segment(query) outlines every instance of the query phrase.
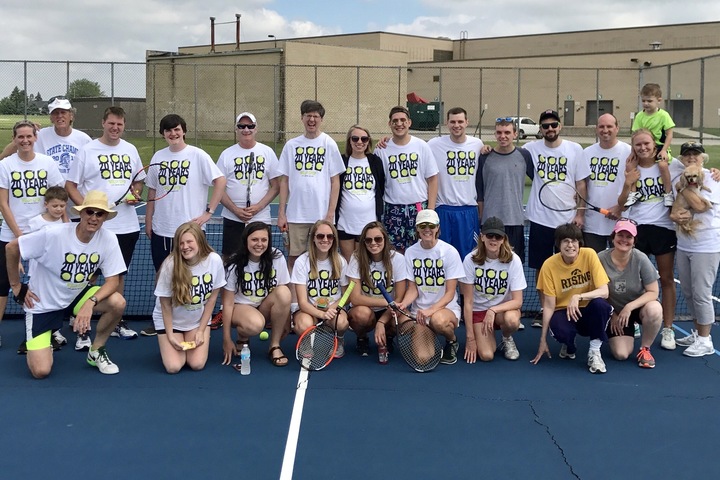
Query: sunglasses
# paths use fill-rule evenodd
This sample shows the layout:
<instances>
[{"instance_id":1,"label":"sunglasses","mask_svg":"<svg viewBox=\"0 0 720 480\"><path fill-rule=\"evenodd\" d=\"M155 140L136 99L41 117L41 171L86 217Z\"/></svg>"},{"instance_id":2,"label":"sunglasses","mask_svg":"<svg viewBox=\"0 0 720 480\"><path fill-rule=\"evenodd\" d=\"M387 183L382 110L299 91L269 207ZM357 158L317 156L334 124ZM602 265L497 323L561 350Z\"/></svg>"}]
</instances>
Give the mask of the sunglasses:
<instances>
[{"instance_id":1,"label":"sunglasses","mask_svg":"<svg viewBox=\"0 0 720 480\"><path fill-rule=\"evenodd\" d=\"M559 122L551 122L549 123L542 123L541 126L544 129L556 128L559 126Z\"/></svg>"},{"instance_id":2,"label":"sunglasses","mask_svg":"<svg viewBox=\"0 0 720 480\"><path fill-rule=\"evenodd\" d=\"M326 234L319 233L315 234L315 239L319 241L323 241L325 240L332 241L335 237L335 235L331 233L332 234Z\"/></svg>"},{"instance_id":3,"label":"sunglasses","mask_svg":"<svg viewBox=\"0 0 720 480\"><path fill-rule=\"evenodd\" d=\"M504 122L513 122L513 117L499 117L495 119L496 124L497 123Z\"/></svg>"},{"instance_id":4,"label":"sunglasses","mask_svg":"<svg viewBox=\"0 0 720 480\"><path fill-rule=\"evenodd\" d=\"M247 129L251 130L256 128L256 124L236 124L237 128L241 130L243 129Z\"/></svg>"},{"instance_id":5,"label":"sunglasses","mask_svg":"<svg viewBox=\"0 0 720 480\"><path fill-rule=\"evenodd\" d=\"M438 225L430 223L421 223L416 225L418 229L422 230L425 229L434 229L438 227Z\"/></svg>"},{"instance_id":6,"label":"sunglasses","mask_svg":"<svg viewBox=\"0 0 720 480\"><path fill-rule=\"evenodd\" d=\"M367 136L351 136L350 139L351 141L356 143L359 142L366 143L369 141L369 137Z\"/></svg>"},{"instance_id":7,"label":"sunglasses","mask_svg":"<svg viewBox=\"0 0 720 480\"><path fill-rule=\"evenodd\" d=\"M377 236L375 237L365 237L363 242L367 245L371 245L372 243L381 244L385 241L383 236Z\"/></svg>"},{"instance_id":8,"label":"sunglasses","mask_svg":"<svg viewBox=\"0 0 720 480\"><path fill-rule=\"evenodd\" d=\"M483 234L485 237L491 240L497 240L495 241L501 240L505 237L504 236L499 234L493 233L489 233L487 234Z\"/></svg>"},{"instance_id":9,"label":"sunglasses","mask_svg":"<svg viewBox=\"0 0 720 480\"><path fill-rule=\"evenodd\" d=\"M106 214L107 216L107 212L100 210L94 210L87 208L83 210L88 214L88 216L92 217L94 216L98 218L103 218Z\"/></svg>"},{"instance_id":10,"label":"sunglasses","mask_svg":"<svg viewBox=\"0 0 720 480\"><path fill-rule=\"evenodd\" d=\"M622 217L617 220L619 221L625 221L629 222L634 225L636 226L639 224L634 220L626 217Z\"/></svg>"}]
</instances>

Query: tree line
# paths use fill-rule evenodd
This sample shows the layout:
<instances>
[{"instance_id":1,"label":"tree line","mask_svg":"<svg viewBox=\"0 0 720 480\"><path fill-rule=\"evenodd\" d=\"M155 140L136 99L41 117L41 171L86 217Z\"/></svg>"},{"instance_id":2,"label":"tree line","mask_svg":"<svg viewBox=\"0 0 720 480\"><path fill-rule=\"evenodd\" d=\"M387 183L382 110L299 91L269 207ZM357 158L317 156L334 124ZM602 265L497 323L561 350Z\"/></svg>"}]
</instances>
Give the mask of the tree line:
<instances>
[{"instance_id":1,"label":"tree line","mask_svg":"<svg viewBox=\"0 0 720 480\"><path fill-rule=\"evenodd\" d=\"M26 113L26 102L27 104L27 114L48 114L47 106L48 102L44 100L40 92L36 94L27 94L25 90L16 86L8 96L0 99L0 114L9 115L22 115ZM103 97L107 96L98 83L85 78L72 81L68 86L68 90L64 96L70 100L81 98L94 97ZM53 100L53 96L48 100Z\"/></svg>"}]
</instances>

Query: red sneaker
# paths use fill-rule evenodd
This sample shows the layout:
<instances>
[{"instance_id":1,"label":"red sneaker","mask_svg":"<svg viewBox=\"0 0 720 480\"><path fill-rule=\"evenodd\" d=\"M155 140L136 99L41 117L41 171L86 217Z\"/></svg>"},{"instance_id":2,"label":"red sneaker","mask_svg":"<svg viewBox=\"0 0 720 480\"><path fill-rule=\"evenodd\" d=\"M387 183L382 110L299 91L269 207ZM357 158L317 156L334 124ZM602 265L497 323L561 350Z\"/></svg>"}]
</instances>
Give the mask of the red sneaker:
<instances>
[{"instance_id":1,"label":"red sneaker","mask_svg":"<svg viewBox=\"0 0 720 480\"><path fill-rule=\"evenodd\" d=\"M223 324L223 314L221 309L217 314L212 317L210 324L210 328L213 330L219 329Z\"/></svg>"}]
</instances>

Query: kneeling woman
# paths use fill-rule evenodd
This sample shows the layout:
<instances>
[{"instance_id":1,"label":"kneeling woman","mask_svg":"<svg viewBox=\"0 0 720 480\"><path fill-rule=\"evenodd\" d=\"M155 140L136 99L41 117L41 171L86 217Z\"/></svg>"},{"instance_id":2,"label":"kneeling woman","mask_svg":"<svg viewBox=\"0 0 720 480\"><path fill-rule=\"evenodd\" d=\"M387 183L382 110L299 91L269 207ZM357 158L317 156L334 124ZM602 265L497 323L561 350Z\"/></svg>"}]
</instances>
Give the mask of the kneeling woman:
<instances>
[{"instance_id":1,"label":"kneeling woman","mask_svg":"<svg viewBox=\"0 0 720 480\"><path fill-rule=\"evenodd\" d=\"M493 360L496 349L495 330L501 330L503 338L501 348L507 360L518 360L519 353L512 336L518 329L520 324L523 291L527 286L520 257L512 251L502 220L496 217L490 217L483 222L480 240L477 247L465 257L463 264L466 276L460 280L463 297L464 318L468 319L472 318L472 328L467 328L465 353L464 358L469 363L474 363L477 356L483 361Z\"/></svg>"},{"instance_id":2,"label":"kneeling woman","mask_svg":"<svg viewBox=\"0 0 720 480\"><path fill-rule=\"evenodd\" d=\"M346 261L338 252L338 235L333 224L325 220L319 220L311 227L309 235L310 239L308 251L298 257L294 265L291 281L294 286L299 308L293 315L294 329L298 335L321 320L334 327L337 321L338 345L335 355L336 359L344 356L344 334L349 326L346 312L342 310L338 313L336 307L348 283L345 275Z\"/></svg>"},{"instance_id":3,"label":"kneeling woman","mask_svg":"<svg viewBox=\"0 0 720 480\"><path fill-rule=\"evenodd\" d=\"M202 370L207 362L210 333L208 326L219 291L226 283L222 259L209 245L201 228L195 222L188 222L179 226L174 235L172 252L161 266L155 292L157 298L153 314L153 322L158 335L158 341L164 366L168 373L178 373L186 363L193 370Z\"/></svg>"},{"instance_id":4,"label":"kneeling woman","mask_svg":"<svg viewBox=\"0 0 720 480\"><path fill-rule=\"evenodd\" d=\"M251 222L243 230L238 250L227 260L227 284L223 290L222 299L224 316L226 320L223 325L223 342L224 364L229 364L237 353L237 348L231 337L232 328L236 327L240 336L239 343L247 343L249 337L259 334L269 320L272 327L270 346L268 354L274 366L287 366L288 360L280 348L280 341L288 332L291 295L288 286L290 279L286 260L280 251L270 246L271 232L270 226L262 222Z\"/></svg>"}]
</instances>

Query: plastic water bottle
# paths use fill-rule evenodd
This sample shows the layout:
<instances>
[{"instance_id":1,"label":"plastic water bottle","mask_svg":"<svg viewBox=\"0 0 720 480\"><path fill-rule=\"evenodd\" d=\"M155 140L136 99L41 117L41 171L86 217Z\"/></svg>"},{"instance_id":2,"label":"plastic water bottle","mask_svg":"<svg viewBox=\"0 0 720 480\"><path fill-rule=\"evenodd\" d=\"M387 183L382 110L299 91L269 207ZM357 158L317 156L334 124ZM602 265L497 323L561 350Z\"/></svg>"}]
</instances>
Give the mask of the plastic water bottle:
<instances>
[{"instance_id":1,"label":"plastic water bottle","mask_svg":"<svg viewBox=\"0 0 720 480\"><path fill-rule=\"evenodd\" d=\"M290 249L289 248L289 235L287 231L282 231L281 234L283 244L286 250Z\"/></svg>"},{"instance_id":2,"label":"plastic water bottle","mask_svg":"<svg viewBox=\"0 0 720 480\"><path fill-rule=\"evenodd\" d=\"M250 363L251 359L251 353L249 347L247 343L244 343L240 354L241 366L241 372L240 370L241 375L249 375L251 372L251 367Z\"/></svg>"},{"instance_id":3,"label":"plastic water bottle","mask_svg":"<svg viewBox=\"0 0 720 480\"><path fill-rule=\"evenodd\" d=\"M378 346L378 353L379 363L384 365L388 363L389 358L389 354L388 349L386 345L380 345L382 346Z\"/></svg>"}]
</instances>

